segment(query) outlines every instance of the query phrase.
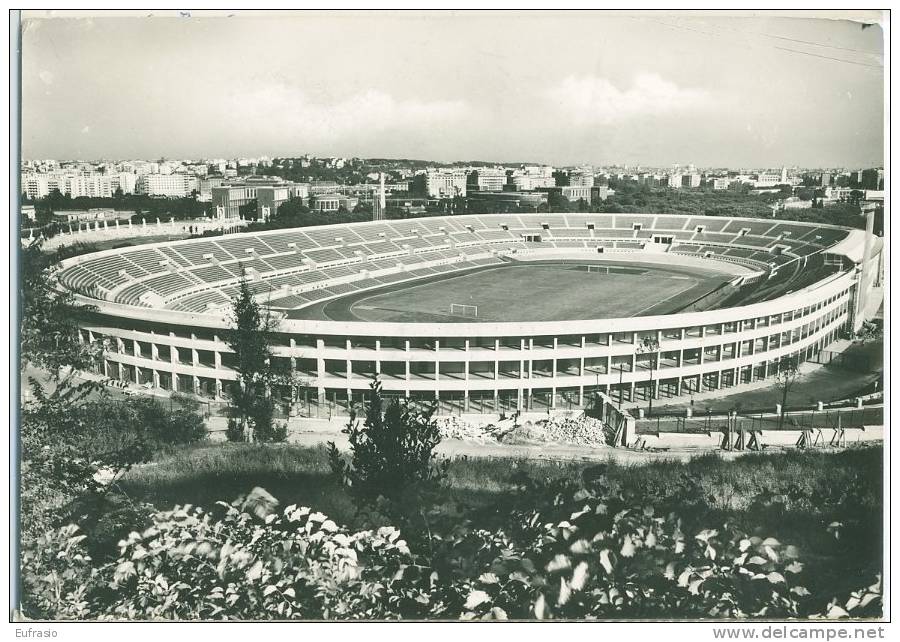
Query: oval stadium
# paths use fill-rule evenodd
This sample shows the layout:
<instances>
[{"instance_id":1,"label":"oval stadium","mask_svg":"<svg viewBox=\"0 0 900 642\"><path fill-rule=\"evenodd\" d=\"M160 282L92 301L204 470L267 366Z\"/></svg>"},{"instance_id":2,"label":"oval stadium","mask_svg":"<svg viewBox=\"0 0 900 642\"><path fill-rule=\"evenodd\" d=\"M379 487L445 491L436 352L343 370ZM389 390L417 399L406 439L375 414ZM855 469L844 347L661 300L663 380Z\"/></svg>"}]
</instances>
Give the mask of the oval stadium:
<instances>
[{"instance_id":1,"label":"oval stadium","mask_svg":"<svg viewBox=\"0 0 900 642\"><path fill-rule=\"evenodd\" d=\"M74 257L60 264L59 283L95 310L82 328L82 341L104 341L105 351L98 373L137 385L222 399L234 383L233 355L221 336L231 323L231 302L242 278L278 319L273 353L303 381L302 398L290 400L303 412L340 411L359 401L377 376L386 394L439 402L440 413L489 413L582 407L596 390L629 403L741 386L770 377L785 356L805 361L863 323L869 290L880 278L881 240L859 230L778 220L677 215L565 213L444 216L298 228L183 240L109 250Z\"/></svg>"}]
</instances>

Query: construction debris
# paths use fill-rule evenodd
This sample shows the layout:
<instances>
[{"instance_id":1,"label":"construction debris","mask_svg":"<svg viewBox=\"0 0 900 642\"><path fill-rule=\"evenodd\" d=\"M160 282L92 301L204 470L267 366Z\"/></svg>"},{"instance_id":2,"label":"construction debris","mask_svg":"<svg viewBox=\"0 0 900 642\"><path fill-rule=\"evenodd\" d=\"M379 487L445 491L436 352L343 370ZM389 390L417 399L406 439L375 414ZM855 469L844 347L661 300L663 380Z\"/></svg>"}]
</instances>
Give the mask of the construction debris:
<instances>
[{"instance_id":1,"label":"construction debris","mask_svg":"<svg viewBox=\"0 0 900 642\"><path fill-rule=\"evenodd\" d=\"M438 426L443 438L484 443L495 442L510 443L556 443L600 447L608 445L602 421L586 416L583 412L578 414L554 415L534 420L522 418L511 418L492 423L481 424L453 416L438 418Z\"/></svg>"}]
</instances>

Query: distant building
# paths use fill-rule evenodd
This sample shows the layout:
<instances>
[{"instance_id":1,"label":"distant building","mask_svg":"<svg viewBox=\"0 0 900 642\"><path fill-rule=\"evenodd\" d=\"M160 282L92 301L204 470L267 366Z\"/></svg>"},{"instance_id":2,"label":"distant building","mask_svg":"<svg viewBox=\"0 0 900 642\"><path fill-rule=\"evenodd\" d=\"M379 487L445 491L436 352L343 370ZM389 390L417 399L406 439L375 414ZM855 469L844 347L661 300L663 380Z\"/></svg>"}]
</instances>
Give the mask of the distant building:
<instances>
[{"instance_id":1,"label":"distant building","mask_svg":"<svg viewBox=\"0 0 900 642\"><path fill-rule=\"evenodd\" d=\"M211 198L217 218L238 218L240 215L240 208L256 202L256 194L257 186L242 184L236 185L223 185L211 188Z\"/></svg>"},{"instance_id":2,"label":"distant building","mask_svg":"<svg viewBox=\"0 0 900 642\"><path fill-rule=\"evenodd\" d=\"M859 184L861 189L866 190L881 190L884 186L884 174L883 170L875 169L862 170L861 179Z\"/></svg>"},{"instance_id":3,"label":"distant building","mask_svg":"<svg viewBox=\"0 0 900 642\"><path fill-rule=\"evenodd\" d=\"M813 202L808 200L803 200L797 197L792 196L781 201L781 208L786 210L791 209L807 209L812 208Z\"/></svg>"},{"instance_id":4,"label":"distant building","mask_svg":"<svg viewBox=\"0 0 900 642\"><path fill-rule=\"evenodd\" d=\"M556 187L556 180L552 177L538 177L525 175L511 176L511 183L516 191L531 191L543 188Z\"/></svg>"},{"instance_id":5,"label":"distant building","mask_svg":"<svg viewBox=\"0 0 900 642\"><path fill-rule=\"evenodd\" d=\"M53 218L59 222L70 223L94 222L124 220L129 220L136 213L132 211L121 211L110 208L92 208L84 210L59 210L54 213Z\"/></svg>"},{"instance_id":6,"label":"distant building","mask_svg":"<svg viewBox=\"0 0 900 642\"><path fill-rule=\"evenodd\" d=\"M310 194L310 186L305 183L292 183L276 177L250 177L243 181L224 184L210 188L212 202L216 212L226 218L237 218L240 214L240 208L256 202L258 216L262 217L267 210L269 217L274 216L281 204L292 198L308 198Z\"/></svg>"},{"instance_id":7,"label":"distant building","mask_svg":"<svg viewBox=\"0 0 900 642\"><path fill-rule=\"evenodd\" d=\"M193 191L199 191L200 184L197 177L181 173L172 174L145 174L138 179L136 189L137 193L156 197L179 198L190 196Z\"/></svg>"},{"instance_id":8,"label":"distant building","mask_svg":"<svg viewBox=\"0 0 900 642\"><path fill-rule=\"evenodd\" d=\"M771 174L759 174L753 182L756 188L765 188L774 186L782 183L781 175Z\"/></svg>"},{"instance_id":9,"label":"distant building","mask_svg":"<svg viewBox=\"0 0 900 642\"><path fill-rule=\"evenodd\" d=\"M212 199L212 187L220 187L224 181L224 176L207 176L199 179L199 189L198 200L204 202L210 202Z\"/></svg>"},{"instance_id":10,"label":"distant building","mask_svg":"<svg viewBox=\"0 0 900 642\"><path fill-rule=\"evenodd\" d=\"M111 176L111 180L114 188L117 179L119 188L123 194L134 194L136 190L137 177L134 173L126 172L121 172L121 173ZM112 190L115 194L115 189Z\"/></svg>"},{"instance_id":11,"label":"distant building","mask_svg":"<svg viewBox=\"0 0 900 642\"><path fill-rule=\"evenodd\" d=\"M574 171L569 174L569 186L584 187L590 188L594 186L594 177L593 173L585 171Z\"/></svg>"},{"instance_id":12,"label":"distant building","mask_svg":"<svg viewBox=\"0 0 900 642\"><path fill-rule=\"evenodd\" d=\"M257 208L258 214L262 217L264 212L268 212L267 216L271 217L275 215L282 204L287 201L296 198L305 199L309 197L309 186L304 183L290 183L283 185L275 185L259 186L256 191Z\"/></svg>"},{"instance_id":13,"label":"distant building","mask_svg":"<svg viewBox=\"0 0 900 642\"><path fill-rule=\"evenodd\" d=\"M507 185L508 190L512 186L512 191L530 191L553 187L557 185L556 178L554 178L552 168L548 167L527 167L521 169L513 170L508 174Z\"/></svg>"},{"instance_id":14,"label":"distant building","mask_svg":"<svg viewBox=\"0 0 900 642\"><path fill-rule=\"evenodd\" d=\"M120 190L123 194L135 193L136 175L128 173L100 174L92 172L78 173L74 170L58 172L48 173L26 172L22 175L22 189L28 199L33 200L44 198L55 190L72 198L85 197L94 197L111 198Z\"/></svg>"},{"instance_id":15,"label":"distant building","mask_svg":"<svg viewBox=\"0 0 900 642\"><path fill-rule=\"evenodd\" d=\"M849 187L831 187L825 189L825 199L835 201L849 199L853 189Z\"/></svg>"},{"instance_id":16,"label":"distant building","mask_svg":"<svg viewBox=\"0 0 900 642\"><path fill-rule=\"evenodd\" d=\"M429 170L414 177L413 184L413 190L416 195L434 198L450 198L458 196L466 197L467 188L467 178L465 170L459 169Z\"/></svg>"},{"instance_id":17,"label":"distant building","mask_svg":"<svg viewBox=\"0 0 900 642\"><path fill-rule=\"evenodd\" d=\"M47 174L32 174L28 175L24 175L21 182L22 190L29 200L35 200L47 197L52 191L57 190L61 193L65 193L65 177L63 177Z\"/></svg>"},{"instance_id":18,"label":"distant building","mask_svg":"<svg viewBox=\"0 0 900 642\"><path fill-rule=\"evenodd\" d=\"M318 181L314 180L308 184L309 194L313 196L320 194L327 194L337 192L341 189L341 185L339 183L332 181Z\"/></svg>"},{"instance_id":19,"label":"distant building","mask_svg":"<svg viewBox=\"0 0 900 642\"><path fill-rule=\"evenodd\" d=\"M820 177L820 187L827 187L831 185L831 181L832 177L830 173L823 172Z\"/></svg>"},{"instance_id":20,"label":"distant building","mask_svg":"<svg viewBox=\"0 0 900 642\"><path fill-rule=\"evenodd\" d=\"M490 168L479 168L479 169L469 172L467 176L467 191L503 191L507 179L505 170Z\"/></svg>"},{"instance_id":21,"label":"distant building","mask_svg":"<svg viewBox=\"0 0 900 642\"><path fill-rule=\"evenodd\" d=\"M693 173L691 174L683 174L681 178L681 186L689 188L696 188L700 187L701 179L701 174Z\"/></svg>"},{"instance_id":22,"label":"distant building","mask_svg":"<svg viewBox=\"0 0 900 642\"><path fill-rule=\"evenodd\" d=\"M567 186L559 186L539 188L538 191L546 192L548 196L553 195L559 195L571 202L576 202L580 200L590 203L592 195L592 188L569 185Z\"/></svg>"},{"instance_id":23,"label":"distant building","mask_svg":"<svg viewBox=\"0 0 900 642\"><path fill-rule=\"evenodd\" d=\"M350 212L360 203L358 198L335 193L321 194L312 197L311 209L320 212L335 212L343 208Z\"/></svg>"},{"instance_id":24,"label":"distant building","mask_svg":"<svg viewBox=\"0 0 900 642\"><path fill-rule=\"evenodd\" d=\"M472 191L467 193L467 202L472 211L487 213L525 207L534 208L547 203L547 194L543 192L489 191Z\"/></svg>"},{"instance_id":25,"label":"distant building","mask_svg":"<svg viewBox=\"0 0 900 642\"><path fill-rule=\"evenodd\" d=\"M720 191L728 189L731 182L730 179L726 178L719 177L712 180L712 186L713 190Z\"/></svg>"},{"instance_id":26,"label":"distant building","mask_svg":"<svg viewBox=\"0 0 900 642\"><path fill-rule=\"evenodd\" d=\"M608 186L596 186L591 188L591 195L590 202L595 203L599 201L606 201L610 195L615 194L615 191L608 188Z\"/></svg>"}]
</instances>

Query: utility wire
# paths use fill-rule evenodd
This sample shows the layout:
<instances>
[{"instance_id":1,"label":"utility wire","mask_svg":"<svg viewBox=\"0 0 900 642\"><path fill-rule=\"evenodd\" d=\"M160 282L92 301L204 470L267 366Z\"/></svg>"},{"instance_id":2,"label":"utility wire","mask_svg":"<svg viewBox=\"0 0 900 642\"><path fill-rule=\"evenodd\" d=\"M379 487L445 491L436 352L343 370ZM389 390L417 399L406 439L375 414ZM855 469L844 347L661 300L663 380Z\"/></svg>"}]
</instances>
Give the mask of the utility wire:
<instances>
[{"instance_id":1,"label":"utility wire","mask_svg":"<svg viewBox=\"0 0 900 642\"><path fill-rule=\"evenodd\" d=\"M805 51L776 46L774 48L783 51L797 53L809 56L851 64L879 69L883 68L881 65L871 64L832 57Z\"/></svg>"},{"instance_id":2,"label":"utility wire","mask_svg":"<svg viewBox=\"0 0 900 642\"><path fill-rule=\"evenodd\" d=\"M783 47L774 47L774 49L792 53L796 53L809 56L860 66L877 69L883 69L882 65L873 64L849 60L842 58L832 57L805 51ZM681 29L715 37L727 37L723 34L707 31L679 24L673 24L649 18L643 18L672 29ZM751 48L755 45L749 44Z\"/></svg>"},{"instance_id":3,"label":"utility wire","mask_svg":"<svg viewBox=\"0 0 900 642\"><path fill-rule=\"evenodd\" d=\"M778 35L761 32L756 32L746 31L722 25L718 25L709 28L726 30L746 35L752 35L810 45L819 47L830 48L845 51L880 56L880 53L871 51L851 48L805 40Z\"/></svg>"}]
</instances>

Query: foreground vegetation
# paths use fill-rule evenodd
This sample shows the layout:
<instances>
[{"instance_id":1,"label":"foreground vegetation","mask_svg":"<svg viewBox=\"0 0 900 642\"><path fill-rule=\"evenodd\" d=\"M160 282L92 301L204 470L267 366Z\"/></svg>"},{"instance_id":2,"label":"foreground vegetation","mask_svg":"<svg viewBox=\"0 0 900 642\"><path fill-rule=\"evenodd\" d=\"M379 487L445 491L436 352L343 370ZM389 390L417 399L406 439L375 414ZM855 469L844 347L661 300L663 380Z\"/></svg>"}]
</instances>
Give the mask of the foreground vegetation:
<instances>
[{"instance_id":1,"label":"foreground vegetation","mask_svg":"<svg viewBox=\"0 0 900 642\"><path fill-rule=\"evenodd\" d=\"M131 470L120 485L135 501L155 503L130 529L121 529L117 548L90 548L94 540L113 541L108 535L63 528L42 539L34 577L51 577L53 567L64 564L71 577L32 585L31 613L54 617L203 618L562 618L880 616L882 448L831 453L810 451L750 455L731 462L709 454L685 463L661 462L632 466L504 460L461 459L449 463L444 481L430 493L412 492L390 508L378 499L359 507L330 469L326 449L279 445L197 444ZM257 489L263 486L280 504Z\"/></svg>"}]
</instances>

